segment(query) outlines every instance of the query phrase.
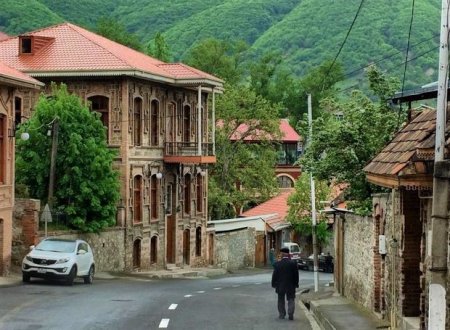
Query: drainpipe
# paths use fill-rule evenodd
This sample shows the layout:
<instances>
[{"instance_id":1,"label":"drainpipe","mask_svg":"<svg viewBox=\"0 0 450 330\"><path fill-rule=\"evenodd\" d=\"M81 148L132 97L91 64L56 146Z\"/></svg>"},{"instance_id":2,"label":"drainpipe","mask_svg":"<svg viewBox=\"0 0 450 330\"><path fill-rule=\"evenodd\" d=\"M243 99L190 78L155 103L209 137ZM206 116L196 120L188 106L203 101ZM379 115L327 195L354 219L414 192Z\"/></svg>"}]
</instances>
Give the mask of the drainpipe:
<instances>
[{"instance_id":1,"label":"drainpipe","mask_svg":"<svg viewBox=\"0 0 450 330\"><path fill-rule=\"evenodd\" d=\"M216 131L215 124L215 91L213 87L212 94L212 154L215 155L216 155L215 148L215 129Z\"/></svg>"},{"instance_id":2,"label":"drainpipe","mask_svg":"<svg viewBox=\"0 0 450 330\"><path fill-rule=\"evenodd\" d=\"M447 0L442 0L440 43L439 61L438 92L436 115L435 150L431 226L429 234L429 244L427 249L429 278L428 329L442 329L446 328L446 284L447 262L448 234L448 192L450 173L450 164L448 160L444 160L447 101L448 77L448 41L449 29L448 25L449 17L448 5Z\"/></svg>"},{"instance_id":3,"label":"drainpipe","mask_svg":"<svg viewBox=\"0 0 450 330\"><path fill-rule=\"evenodd\" d=\"M202 89L201 84L198 88L198 109L197 124L197 128L198 144L197 155L200 156L202 155L202 130L201 132L202 122L201 103L201 93Z\"/></svg>"}]
</instances>

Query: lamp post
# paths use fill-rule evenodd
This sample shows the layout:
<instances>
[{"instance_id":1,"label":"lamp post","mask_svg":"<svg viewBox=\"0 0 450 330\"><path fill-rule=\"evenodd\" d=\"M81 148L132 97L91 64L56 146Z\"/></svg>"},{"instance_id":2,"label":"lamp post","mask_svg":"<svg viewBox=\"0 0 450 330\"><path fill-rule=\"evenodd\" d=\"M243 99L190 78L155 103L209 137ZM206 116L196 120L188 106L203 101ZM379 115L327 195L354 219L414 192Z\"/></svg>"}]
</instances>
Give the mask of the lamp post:
<instances>
[{"instance_id":1,"label":"lamp post","mask_svg":"<svg viewBox=\"0 0 450 330\"><path fill-rule=\"evenodd\" d=\"M56 160L58 144L58 135L59 125L58 118L55 118L55 119L52 124L51 134L52 136L52 145L51 152L50 167L49 180L48 203L51 211L53 205L54 185L55 180Z\"/></svg>"}]
</instances>

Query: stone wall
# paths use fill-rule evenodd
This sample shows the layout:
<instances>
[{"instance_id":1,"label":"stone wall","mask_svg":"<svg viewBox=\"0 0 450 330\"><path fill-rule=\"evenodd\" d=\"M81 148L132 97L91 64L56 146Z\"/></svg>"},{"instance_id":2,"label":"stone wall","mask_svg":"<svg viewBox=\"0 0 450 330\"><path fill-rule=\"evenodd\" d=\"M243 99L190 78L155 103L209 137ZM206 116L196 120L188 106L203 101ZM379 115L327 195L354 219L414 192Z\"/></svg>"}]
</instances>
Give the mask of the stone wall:
<instances>
[{"instance_id":1,"label":"stone wall","mask_svg":"<svg viewBox=\"0 0 450 330\"><path fill-rule=\"evenodd\" d=\"M89 243L93 251L96 265L96 271L109 271L114 272L123 271L125 267L124 264L125 247L124 242L124 230L121 228L111 228L103 230L100 234L86 233L80 233L76 231L69 232L65 231L55 232L49 232L47 236L69 239L82 239ZM44 238L43 233L40 231L40 239Z\"/></svg>"},{"instance_id":2,"label":"stone wall","mask_svg":"<svg viewBox=\"0 0 450 330\"><path fill-rule=\"evenodd\" d=\"M347 214L345 220L344 264L344 290L345 296L371 310L373 299L373 267L372 267L374 239L372 217L362 217L350 214Z\"/></svg>"},{"instance_id":3,"label":"stone wall","mask_svg":"<svg viewBox=\"0 0 450 330\"><path fill-rule=\"evenodd\" d=\"M248 267L255 267L255 256L256 232L254 228L248 228L237 231L222 233L216 233L215 247L215 263L218 267L230 270Z\"/></svg>"},{"instance_id":4,"label":"stone wall","mask_svg":"<svg viewBox=\"0 0 450 330\"><path fill-rule=\"evenodd\" d=\"M92 247L96 264L97 271L123 271L125 267L124 264L125 248L124 239L124 229L119 227L104 230L98 234L92 234L80 233L76 231L64 231L48 232L48 237L57 237L61 238L74 239L78 238L87 241ZM15 204L13 218L13 233L12 256L12 263L17 266L20 266L23 258L29 251L29 246L34 245L44 238L44 232L38 231L40 203L38 200L20 199L16 199Z\"/></svg>"}]
</instances>

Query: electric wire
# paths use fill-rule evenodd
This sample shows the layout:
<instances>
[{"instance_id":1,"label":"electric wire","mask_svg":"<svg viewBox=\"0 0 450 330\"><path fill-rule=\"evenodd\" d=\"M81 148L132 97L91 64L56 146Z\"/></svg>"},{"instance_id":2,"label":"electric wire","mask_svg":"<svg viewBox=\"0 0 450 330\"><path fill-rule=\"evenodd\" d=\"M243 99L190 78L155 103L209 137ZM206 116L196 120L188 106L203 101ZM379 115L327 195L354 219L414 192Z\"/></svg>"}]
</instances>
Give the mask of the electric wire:
<instances>
[{"instance_id":1,"label":"electric wire","mask_svg":"<svg viewBox=\"0 0 450 330\"><path fill-rule=\"evenodd\" d=\"M364 1L365 0L361 0L360 4L353 20L347 32L343 42L342 43L332 63L328 69L326 74L322 82L322 90L324 89L325 85L325 80L328 75L336 62L351 32L358 16L362 8Z\"/></svg>"}]
</instances>

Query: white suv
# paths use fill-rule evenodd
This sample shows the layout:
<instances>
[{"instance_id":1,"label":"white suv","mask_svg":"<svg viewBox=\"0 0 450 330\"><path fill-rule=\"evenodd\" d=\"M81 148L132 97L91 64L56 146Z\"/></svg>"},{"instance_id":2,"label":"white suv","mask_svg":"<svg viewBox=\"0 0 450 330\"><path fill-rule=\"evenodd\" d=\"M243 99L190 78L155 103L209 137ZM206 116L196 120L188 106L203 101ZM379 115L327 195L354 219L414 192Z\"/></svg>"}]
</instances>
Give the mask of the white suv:
<instances>
[{"instance_id":1,"label":"white suv","mask_svg":"<svg viewBox=\"0 0 450 330\"><path fill-rule=\"evenodd\" d=\"M36 246L31 246L32 250L24 257L22 264L22 274L23 282L29 282L31 277L57 279L64 279L68 285L72 285L75 277L82 277L85 284L91 284L94 278L95 266L93 254L89 244L82 240L73 240L53 238L48 238L43 240Z\"/></svg>"}]
</instances>

